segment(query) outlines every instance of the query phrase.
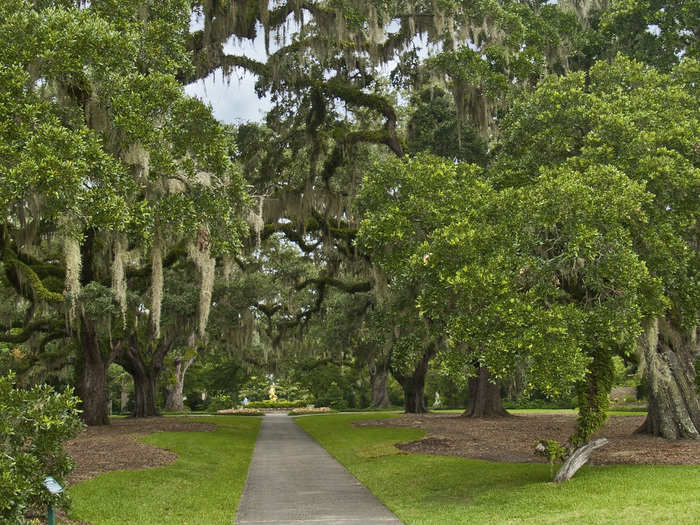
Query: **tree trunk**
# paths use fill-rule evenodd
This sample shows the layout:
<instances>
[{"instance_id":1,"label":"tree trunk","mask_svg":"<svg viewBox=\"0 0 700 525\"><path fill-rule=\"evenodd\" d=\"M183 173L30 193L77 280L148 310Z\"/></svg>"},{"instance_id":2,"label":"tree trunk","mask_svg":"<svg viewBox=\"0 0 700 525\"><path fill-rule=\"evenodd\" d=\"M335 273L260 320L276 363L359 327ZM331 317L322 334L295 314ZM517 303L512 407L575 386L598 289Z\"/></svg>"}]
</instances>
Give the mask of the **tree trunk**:
<instances>
[{"instance_id":1,"label":"tree trunk","mask_svg":"<svg viewBox=\"0 0 700 525\"><path fill-rule=\"evenodd\" d=\"M509 416L508 412L503 408L500 393L499 386L489 380L490 374L486 367L480 366L477 375L469 379L468 388L469 392L468 407L462 415L466 417L483 418Z\"/></svg>"},{"instance_id":2,"label":"tree trunk","mask_svg":"<svg viewBox=\"0 0 700 525\"><path fill-rule=\"evenodd\" d=\"M137 417L151 417L160 415L157 409L156 402L156 384L157 378L145 370L140 370L132 375L134 382L134 398L135 404L132 416Z\"/></svg>"},{"instance_id":3,"label":"tree trunk","mask_svg":"<svg viewBox=\"0 0 700 525\"><path fill-rule=\"evenodd\" d=\"M678 329L670 319L663 318L652 321L642 337L640 348L649 386L648 416L638 431L670 439L688 438L700 440L700 400L696 391L694 360L698 353L697 328L684 332Z\"/></svg>"},{"instance_id":4,"label":"tree trunk","mask_svg":"<svg viewBox=\"0 0 700 525\"><path fill-rule=\"evenodd\" d=\"M165 395L164 409L167 411L184 411L184 398L183 394L185 373L194 360L196 356L194 356L183 362L183 358L179 357L175 359L175 368L174 372L175 378L175 382L167 386L165 390L166 396Z\"/></svg>"},{"instance_id":5,"label":"tree trunk","mask_svg":"<svg viewBox=\"0 0 700 525\"><path fill-rule=\"evenodd\" d=\"M100 350L97 336L94 326L81 316L78 363L77 372L77 394L82 402L82 417L85 423L90 426L109 425L106 383L106 371L109 363L105 361Z\"/></svg>"},{"instance_id":6,"label":"tree trunk","mask_svg":"<svg viewBox=\"0 0 700 525\"><path fill-rule=\"evenodd\" d=\"M585 444L575 449L567 458L555 476L554 482L560 483L564 481L568 481L577 471L589 461L591 456L594 451L608 443L608 439L602 438Z\"/></svg>"},{"instance_id":7,"label":"tree trunk","mask_svg":"<svg viewBox=\"0 0 700 525\"><path fill-rule=\"evenodd\" d=\"M96 325L82 313L78 315L79 326L77 328L78 336L76 342L78 349L78 357L76 365L76 392L82 403L82 418L88 426L109 425L107 394L107 369L112 359L111 350L106 358L101 350ZM80 279L82 287L94 280L94 270L93 265L95 232L89 228L85 233L85 239L81 247L81 253L82 263Z\"/></svg>"},{"instance_id":8,"label":"tree trunk","mask_svg":"<svg viewBox=\"0 0 700 525\"><path fill-rule=\"evenodd\" d=\"M116 361L132 376L134 383L134 410L132 414L135 417L150 417L160 415L156 406L157 392L156 387L158 378L162 369L163 361L165 355L170 346L167 342L160 340L157 347L150 351L146 350L139 352L135 336L131 341L118 355ZM150 355L150 363L144 360L143 355Z\"/></svg>"},{"instance_id":9,"label":"tree trunk","mask_svg":"<svg viewBox=\"0 0 700 525\"><path fill-rule=\"evenodd\" d=\"M426 413L424 395L425 379L428 369L429 362L435 354L437 349L437 345L431 344L426 349L421 359L416 365L411 375L404 375L392 369L392 374L402 387L404 394L404 413Z\"/></svg>"},{"instance_id":10,"label":"tree trunk","mask_svg":"<svg viewBox=\"0 0 700 525\"><path fill-rule=\"evenodd\" d=\"M405 413L415 413L417 414L426 412L425 406L424 389L424 381L414 381L412 376L408 381L402 385L404 390Z\"/></svg>"},{"instance_id":11,"label":"tree trunk","mask_svg":"<svg viewBox=\"0 0 700 525\"><path fill-rule=\"evenodd\" d=\"M375 360L371 361L369 366L371 393L371 407L378 408L388 408L390 404L387 387L388 369L386 363L377 363Z\"/></svg>"}]
</instances>

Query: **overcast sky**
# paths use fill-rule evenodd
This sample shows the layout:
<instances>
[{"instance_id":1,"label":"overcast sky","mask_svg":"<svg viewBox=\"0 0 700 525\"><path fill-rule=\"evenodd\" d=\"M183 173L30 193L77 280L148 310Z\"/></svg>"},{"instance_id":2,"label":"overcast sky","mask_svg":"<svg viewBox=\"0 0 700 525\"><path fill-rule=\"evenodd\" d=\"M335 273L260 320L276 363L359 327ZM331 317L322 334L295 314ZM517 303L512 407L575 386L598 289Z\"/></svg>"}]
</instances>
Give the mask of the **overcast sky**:
<instances>
[{"instance_id":1,"label":"overcast sky","mask_svg":"<svg viewBox=\"0 0 700 525\"><path fill-rule=\"evenodd\" d=\"M254 91L255 77L249 74L235 73L229 80L223 79L220 71L202 81L186 86L186 92L212 105L214 116L219 120L226 123L238 124L245 121L262 121L265 113L271 106L269 99L258 99Z\"/></svg>"},{"instance_id":2,"label":"overcast sky","mask_svg":"<svg viewBox=\"0 0 700 525\"><path fill-rule=\"evenodd\" d=\"M199 98L211 105L215 117L222 122L236 124L247 121L262 121L266 112L272 107L269 98L260 99L255 95L254 87L256 80L256 76L237 68L227 80L219 69L203 80L186 86L185 91L192 96ZM244 41L233 45L232 40L225 44L224 49L226 53L244 55L262 62L267 61L264 46L264 30L259 26L255 42ZM203 23L195 18L191 22L191 30L201 29ZM275 49L271 41L271 53Z\"/></svg>"},{"instance_id":3,"label":"overcast sky","mask_svg":"<svg viewBox=\"0 0 700 525\"><path fill-rule=\"evenodd\" d=\"M224 77L220 69L211 74L203 80L185 87L185 91L190 95L198 98L212 105L214 116L224 123L238 124L249 121L261 122L264 118L265 113L272 107L269 97L260 99L255 95L254 87L256 80L255 76L237 67L229 79ZM264 29L258 24L257 38L252 42L245 40L239 43L232 39L223 46L226 53L231 54L244 55L261 62L267 62L264 43ZM202 28L204 23L194 15L189 27L193 31ZM286 33L288 38L294 34L296 25L293 20L293 15L290 16ZM393 33L399 29L398 21L393 21L386 26L387 33ZM275 37L270 38L270 52L274 53L279 47L275 42ZM396 62L392 61L380 69L386 73L395 67ZM424 44L423 38L416 38L416 44ZM419 54L423 55L427 52L427 48L423 48Z\"/></svg>"}]
</instances>

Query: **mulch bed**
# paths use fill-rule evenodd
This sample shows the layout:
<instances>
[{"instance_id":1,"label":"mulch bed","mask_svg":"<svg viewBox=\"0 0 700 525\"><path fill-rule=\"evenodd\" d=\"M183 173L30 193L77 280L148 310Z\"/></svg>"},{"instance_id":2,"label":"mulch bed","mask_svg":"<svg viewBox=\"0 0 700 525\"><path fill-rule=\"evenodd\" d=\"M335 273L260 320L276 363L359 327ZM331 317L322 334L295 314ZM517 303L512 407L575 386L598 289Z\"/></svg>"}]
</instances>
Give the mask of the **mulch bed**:
<instances>
[{"instance_id":1,"label":"mulch bed","mask_svg":"<svg viewBox=\"0 0 700 525\"><path fill-rule=\"evenodd\" d=\"M216 425L189 421L178 418L126 418L124 419L113 419L111 425L87 428L77 437L67 443L65 449L75 461L76 467L69 477L69 486L92 478L102 473L117 470L130 470L151 468L174 462L177 457L175 453L138 441L136 439L155 432L190 431L213 431Z\"/></svg>"},{"instance_id":2,"label":"mulch bed","mask_svg":"<svg viewBox=\"0 0 700 525\"><path fill-rule=\"evenodd\" d=\"M358 426L381 426L419 428L427 430L425 438L411 443L397 444L398 448L407 452L461 457L506 462L546 462L545 458L534 455L535 442L544 439L553 439L565 443L574 430L576 416L571 414L520 414L502 418L482 419L472 419L453 414L443 414L431 413L422 415L406 414L394 419L360 421L353 423ZM644 416L611 416L597 437L606 437L611 441L592 455L591 463L599 465L622 464L676 464L695 465L700 464L700 440L685 440L671 441L656 437L634 433L644 420Z\"/></svg>"}]
</instances>

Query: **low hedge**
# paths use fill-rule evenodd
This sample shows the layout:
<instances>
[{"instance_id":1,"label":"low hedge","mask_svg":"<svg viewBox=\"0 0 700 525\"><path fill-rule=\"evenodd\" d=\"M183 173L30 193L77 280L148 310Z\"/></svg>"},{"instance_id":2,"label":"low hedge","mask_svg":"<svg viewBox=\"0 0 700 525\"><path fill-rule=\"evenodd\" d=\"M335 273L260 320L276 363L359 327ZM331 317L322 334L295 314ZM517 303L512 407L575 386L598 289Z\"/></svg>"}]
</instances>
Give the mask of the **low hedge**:
<instances>
[{"instance_id":1,"label":"low hedge","mask_svg":"<svg viewBox=\"0 0 700 525\"><path fill-rule=\"evenodd\" d=\"M298 415L315 414L332 413L336 413L337 411L328 407L320 407L318 408L295 408L289 411L287 415L294 416Z\"/></svg>"},{"instance_id":2,"label":"low hedge","mask_svg":"<svg viewBox=\"0 0 700 525\"><path fill-rule=\"evenodd\" d=\"M249 402L246 408L271 409L285 409L300 408L307 407L310 403L303 401L292 401L280 400L274 401L268 400L266 401L257 401Z\"/></svg>"},{"instance_id":3,"label":"low hedge","mask_svg":"<svg viewBox=\"0 0 700 525\"><path fill-rule=\"evenodd\" d=\"M523 400L517 401L503 400L503 407L506 409L571 409L576 408L576 403L575 399L544 400L540 399L535 399L531 400Z\"/></svg>"}]
</instances>

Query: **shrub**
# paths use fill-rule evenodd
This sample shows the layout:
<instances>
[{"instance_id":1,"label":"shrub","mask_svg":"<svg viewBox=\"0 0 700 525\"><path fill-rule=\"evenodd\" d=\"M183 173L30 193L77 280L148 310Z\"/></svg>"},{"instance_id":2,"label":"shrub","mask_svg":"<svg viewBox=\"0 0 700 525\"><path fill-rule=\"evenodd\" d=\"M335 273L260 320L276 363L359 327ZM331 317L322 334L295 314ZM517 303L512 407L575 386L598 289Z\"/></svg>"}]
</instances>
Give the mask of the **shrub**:
<instances>
[{"instance_id":1,"label":"shrub","mask_svg":"<svg viewBox=\"0 0 700 525\"><path fill-rule=\"evenodd\" d=\"M235 403L229 395L225 394L218 394L211 397L207 408L208 412L212 413L216 413L221 410L229 409L234 407Z\"/></svg>"},{"instance_id":2,"label":"shrub","mask_svg":"<svg viewBox=\"0 0 700 525\"><path fill-rule=\"evenodd\" d=\"M308 414L329 413L337 412L328 407L319 407L317 408L295 408L289 411L287 414L291 416Z\"/></svg>"},{"instance_id":3,"label":"shrub","mask_svg":"<svg viewBox=\"0 0 700 525\"><path fill-rule=\"evenodd\" d=\"M345 410L348 406L348 402L341 397L330 396L328 397L321 397L317 398L314 404L318 407L319 406L328 407L332 408L336 410Z\"/></svg>"},{"instance_id":4,"label":"shrub","mask_svg":"<svg viewBox=\"0 0 700 525\"><path fill-rule=\"evenodd\" d=\"M532 399L528 400L523 400L515 401L503 400L503 407L507 409L571 409L576 408L576 399L558 399L554 400L536 399Z\"/></svg>"},{"instance_id":5,"label":"shrub","mask_svg":"<svg viewBox=\"0 0 700 525\"><path fill-rule=\"evenodd\" d=\"M254 401L249 403L248 406L250 408L273 409L287 409L304 407L310 404L305 401L293 401L281 400L279 399L275 401L268 400L266 401Z\"/></svg>"},{"instance_id":6,"label":"shrub","mask_svg":"<svg viewBox=\"0 0 700 525\"><path fill-rule=\"evenodd\" d=\"M82 425L77 407L79 399L73 395L73 390L69 387L62 393L55 392L51 386L43 385L27 389L16 388L13 374L0 378L0 485L0 523L24 523L26 513L45 514L48 505L67 508L69 502L66 494L52 495L44 488L43 481L46 476L53 476L62 486L74 465L62 447L63 442L75 436Z\"/></svg>"},{"instance_id":7,"label":"shrub","mask_svg":"<svg viewBox=\"0 0 700 525\"><path fill-rule=\"evenodd\" d=\"M553 469L555 462L562 462L567 458L568 452L567 448L556 440L542 440L535 443L535 454L547 458L550 468L550 475L554 475Z\"/></svg>"}]
</instances>

